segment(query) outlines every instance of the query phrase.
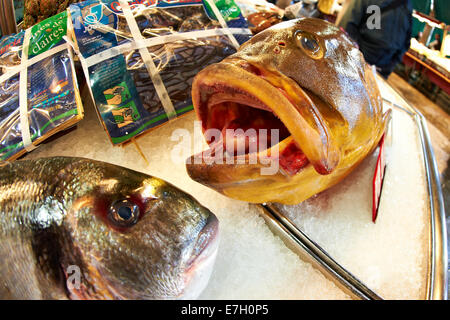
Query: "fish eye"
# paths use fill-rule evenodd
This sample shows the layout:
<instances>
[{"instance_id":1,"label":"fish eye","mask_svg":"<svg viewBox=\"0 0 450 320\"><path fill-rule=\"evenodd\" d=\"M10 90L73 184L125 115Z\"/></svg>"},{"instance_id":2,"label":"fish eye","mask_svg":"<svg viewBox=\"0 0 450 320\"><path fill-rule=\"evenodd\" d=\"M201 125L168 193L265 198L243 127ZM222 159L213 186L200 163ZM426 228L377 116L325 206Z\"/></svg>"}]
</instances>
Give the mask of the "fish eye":
<instances>
[{"instance_id":1,"label":"fish eye","mask_svg":"<svg viewBox=\"0 0 450 320\"><path fill-rule=\"evenodd\" d=\"M121 227L127 227L133 225L137 222L140 212L139 207L133 202L128 199L123 199L125 200L120 200L116 201L111 205L108 216L113 223Z\"/></svg>"},{"instance_id":2,"label":"fish eye","mask_svg":"<svg viewBox=\"0 0 450 320\"><path fill-rule=\"evenodd\" d=\"M316 37L312 34L302 31L297 31L294 35L297 46L298 46L309 56L315 59L318 59L323 57L323 50L319 43L319 42Z\"/></svg>"}]
</instances>

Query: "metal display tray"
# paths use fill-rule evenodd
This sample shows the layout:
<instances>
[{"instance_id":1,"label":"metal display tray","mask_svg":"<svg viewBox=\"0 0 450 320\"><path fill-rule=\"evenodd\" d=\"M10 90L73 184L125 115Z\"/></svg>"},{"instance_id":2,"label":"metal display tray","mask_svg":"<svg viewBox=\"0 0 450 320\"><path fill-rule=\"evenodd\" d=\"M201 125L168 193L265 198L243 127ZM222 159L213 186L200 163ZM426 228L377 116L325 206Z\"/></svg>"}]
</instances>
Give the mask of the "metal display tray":
<instances>
[{"instance_id":1,"label":"metal display tray","mask_svg":"<svg viewBox=\"0 0 450 320\"><path fill-rule=\"evenodd\" d=\"M428 269L426 288L426 300L447 299L447 272L448 268L447 249L447 237L444 205L438 170L425 119L421 113L409 104L391 87L379 77L379 85L383 96L389 96L383 99L384 103L409 115L415 122L418 129L423 155L423 159L427 188L427 215L429 220ZM319 245L298 227L275 206L271 204L259 205L260 212L266 223L274 234L278 235L289 248L304 260L308 261L321 272L324 276L335 284L352 298L357 299L377 300L384 299L341 265Z\"/></svg>"}]
</instances>

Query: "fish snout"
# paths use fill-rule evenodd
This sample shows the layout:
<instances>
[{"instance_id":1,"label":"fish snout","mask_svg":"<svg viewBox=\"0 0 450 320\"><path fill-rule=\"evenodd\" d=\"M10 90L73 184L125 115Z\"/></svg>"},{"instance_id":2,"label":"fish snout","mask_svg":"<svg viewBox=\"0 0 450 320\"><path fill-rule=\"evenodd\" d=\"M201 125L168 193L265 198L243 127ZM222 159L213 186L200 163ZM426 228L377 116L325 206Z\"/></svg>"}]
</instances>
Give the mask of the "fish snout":
<instances>
[{"instance_id":1,"label":"fish snout","mask_svg":"<svg viewBox=\"0 0 450 320\"><path fill-rule=\"evenodd\" d=\"M219 241L219 222L217 218L214 214L210 213L204 226L199 233L194 243L191 258L187 264L187 268L185 274L185 288L180 298L185 299L196 299L206 287L212 272L218 249Z\"/></svg>"},{"instance_id":2,"label":"fish snout","mask_svg":"<svg viewBox=\"0 0 450 320\"><path fill-rule=\"evenodd\" d=\"M217 249L219 230L219 222L216 216L212 213L210 213L206 220L204 227L200 231L197 236L192 247L192 252L190 260L186 263L189 269L193 267L197 264L202 263L202 260L208 259L211 254Z\"/></svg>"},{"instance_id":3,"label":"fish snout","mask_svg":"<svg viewBox=\"0 0 450 320\"><path fill-rule=\"evenodd\" d=\"M207 250L215 244L217 244L218 237L219 231L219 222L216 216L212 213L210 213L203 228L200 232L195 243L195 249L199 254L196 260L200 257L202 257Z\"/></svg>"}]
</instances>

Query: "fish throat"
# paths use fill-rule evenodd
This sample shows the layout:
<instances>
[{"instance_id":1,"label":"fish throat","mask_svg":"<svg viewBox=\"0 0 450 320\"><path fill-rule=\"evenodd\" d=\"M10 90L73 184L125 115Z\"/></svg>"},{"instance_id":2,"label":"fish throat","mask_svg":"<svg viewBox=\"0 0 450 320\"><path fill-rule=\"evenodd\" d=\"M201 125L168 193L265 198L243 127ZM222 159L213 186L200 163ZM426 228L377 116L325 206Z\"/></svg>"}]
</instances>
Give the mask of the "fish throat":
<instances>
[{"instance_id":1,"label":"fish throat","mask_svg":"<svg viewBox=\"0 0 450 320\"><path fill-rule=\"evenodd\" d=\"M202 129L210 149L206 156L216 156L218 152L223 152L226 157L240 157L252 154L265 152L278 160L281 168L286 175L294 175L309 164L308 159L284 123L275 112L276 108L265 103L255 94L249 90L221 81L209 83L201 83L198 87L200 94L200 102L196 107L197 114L202 123ZM282 85L278 86L273 81L274 75L264 71L248 63L240 61L238 67L257 77L270 85L272 90L282 94L288 100L290 104L295 105L290 93L285 90ZM274 150L275 146L280 147Z\"/></svg>"}]
</instances>

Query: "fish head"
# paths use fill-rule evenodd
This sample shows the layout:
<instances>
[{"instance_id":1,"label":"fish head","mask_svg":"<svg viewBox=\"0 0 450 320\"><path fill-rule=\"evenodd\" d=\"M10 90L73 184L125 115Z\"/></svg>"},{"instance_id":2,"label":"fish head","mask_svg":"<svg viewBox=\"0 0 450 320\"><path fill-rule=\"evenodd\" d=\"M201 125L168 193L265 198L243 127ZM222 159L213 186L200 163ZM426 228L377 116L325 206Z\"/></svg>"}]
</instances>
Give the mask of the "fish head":
<instances>
[{"instance_id":1,"label":"fish head","mask_svg":"<svg viewBox=\"0 0 450 320\"><path fill-rule=\"evenodd\" d=\"M192 96L194 108L211 151L193 156L187 161L187 169L191 178L233 198L258 203L277 201L288 204L298 203L338 182L377 145L384 131L388 115L383 115L381 99L372 69L365 62L363 56L350 38L337 27L321 19L305 18L280 23L259 33L240 47L237 53L228 57L221 62L208 66L195 76L192 87ZM267 175L261 173L261 168L266 166L261 159L278 162L279 170ZM227 160L222 162L210 159L223 154Z\"/></svg>"},{"instance_id":2,"label":"fish head","mask_svg":"<svg viewBox=\"0 0 450 320\"><path fill-rule=\"evenodd\" d=\"M207 284L214 262L218 245L218 221L214 214L200 204L192 197L163 180L124 168L101 162L79 160L59 173L59 181L63 182L60 189L70 206L65 221L70 236L66 237L66 252L71 252L66 260L64 269L75 263L82 271L82 278L78 287L70 286L71 298L152 299L184 299L197 297Z\"/></svg>"}]
</instances>

